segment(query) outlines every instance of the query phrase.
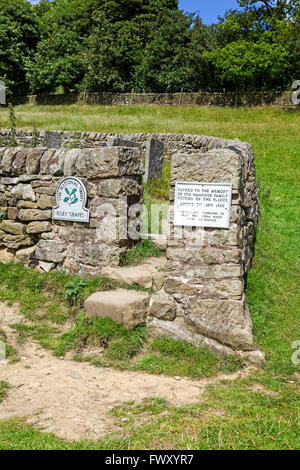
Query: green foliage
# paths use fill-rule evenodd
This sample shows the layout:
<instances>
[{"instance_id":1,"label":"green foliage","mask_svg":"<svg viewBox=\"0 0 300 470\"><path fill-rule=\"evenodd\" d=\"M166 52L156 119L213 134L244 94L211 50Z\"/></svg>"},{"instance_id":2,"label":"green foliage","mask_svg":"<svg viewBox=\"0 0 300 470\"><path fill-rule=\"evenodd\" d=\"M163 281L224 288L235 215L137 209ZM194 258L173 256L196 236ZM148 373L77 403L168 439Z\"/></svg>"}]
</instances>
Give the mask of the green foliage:
<instances>
[{"instance_id":1,"label":"green foliage","mask_svg":"<svg viewBox=\"0 0 300 470\"><path fill-rule=\"evenodd\" d=\"M162 254L158 247L150 240L144 240L135 245L132 249L127 251L124 256L122 261L122 265L135 265L140 264L144 261L149 257L158 257L162 256Z\"/></svg>"},{"instance_id":2,"label":"green foliage","mask_svg":"<svg viewBox=\"0 0 300 470\"><path fill-rule=\"evenodd\" d=\"M72 305L77 304L80 299L82 297L84 290L87 286L87 282L83 279L79 278L75 278L75 279L67 283L65 287L65 298L71 306Z\"/></svg>"},{"instance_id":3,"label":"green foliage","mask_svg":"<svg viewBox=\"0 0 300 470\"><path fill-rule=\"evenodd\" d=\"M199 16L185 13L178 9L178 2L174 0L85 0L57 0L53 1L43 0L33 6L26 0L0 0L0 79L5 81L9 94L23 94L29 91L37 93L48 92L60 93L106 91L113 92L189 92L202 90L219 91L224 88L231 90L243 90L251 88L288 87L299 71L299 2L295 0L287 2L280 0L265 2L239 0L240 10L231 10L215 25L205 26Z\"/></svg>"},{"instance_id":4,"label":"green foliage","mask_svg":"<svg viewBox=\"0 0 300 470\"><path fill-rule=\"evenodd\" d=\"M9 118L10 122L9 139L9 145L10 147L14 147L18 145L17 143L16 136L16 120L14 108L12 104L10 102L9 104Z\"/></svg>"},{"instance_id":5,"label":"green foliage","mask_svg":"<svg viewBox=\"0 0 300 470\"><path fill-rule=\"evenodd\" d=\"M33 148L37 147L39 143L39 132L37 128L35 122L33 125L33 131L32 136L33 136L32 140L32 144L31 144Z\"/></svg>"},{"instance_id":6,"label":"green foliage","mask_svg":"<svg viewBox=\"0 0 300 470\"><path fill-rule=\"evenodd\" d=\"M37 22L32 5L27 0L0 0L0 80L4 81L6 85L7 96L14 94L19 95L27 93L30 88L26 79L26 68L31 59L36 47L39 37Z\"/></svg>"},{"instance_id":7,"label":"green foliage","mask_svg":"<svg viewBox=\"0 0 300 470\"><path fill-rule=\"evenodd\" d=\"M227 88L250 90L255 88L268 89L276 88L277 84L285 84L287 75L289 52L281 44L270 44L263 38L258 42L254 42L243 40L232 42L222 48L217 48L210 52L203 55L210 65L215 65L223 84Z\"/></svg>"}]
</instances>

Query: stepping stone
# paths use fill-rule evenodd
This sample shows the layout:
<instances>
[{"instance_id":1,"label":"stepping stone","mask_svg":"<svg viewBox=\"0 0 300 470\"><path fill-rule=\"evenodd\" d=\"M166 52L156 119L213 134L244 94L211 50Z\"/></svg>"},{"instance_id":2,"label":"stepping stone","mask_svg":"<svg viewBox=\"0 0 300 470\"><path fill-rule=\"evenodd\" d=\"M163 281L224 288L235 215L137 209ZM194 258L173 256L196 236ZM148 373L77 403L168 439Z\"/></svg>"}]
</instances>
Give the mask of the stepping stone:
<instances>
[{"instance_id":1,"label":"stepping stone","mask_svg":"<svg viewBox=\"0 0 300 470\"><path fill-rule=\"evenodd\" d=\"M130 285L137 284L142 287L146 288L150 288L154 287L158 289L161 289L164 279L165 274L161 271L166 263L166 258L149 258L148 263L143 264L135 266L115 267L109 267L111 266L104 267L101 274L108 277L114 281L120 284L125 284Z\"/></svg>"},{"instance_id":2,"label":"stepping stone","mask_svg":"<svg viewBox=\"0 0 300 470\"><path fill-rule=\"evenodd\" d=\"M98 292L93 294L85 301L84 306L88 317L96 316L102 318L108 317L117 322L122 324L128 328L132 328L146 321L149 305L149 297L147 293L127 290L110 291Z\"/></svg>"}]
</instances>

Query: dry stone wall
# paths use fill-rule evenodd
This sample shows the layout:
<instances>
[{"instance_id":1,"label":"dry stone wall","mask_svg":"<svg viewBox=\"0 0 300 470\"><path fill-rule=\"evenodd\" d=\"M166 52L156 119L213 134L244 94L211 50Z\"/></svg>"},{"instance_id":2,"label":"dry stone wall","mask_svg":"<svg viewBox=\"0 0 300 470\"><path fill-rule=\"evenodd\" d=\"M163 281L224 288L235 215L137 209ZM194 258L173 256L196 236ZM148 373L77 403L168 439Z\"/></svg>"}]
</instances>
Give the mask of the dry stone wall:
<instances>
[{"instance_id":1,"label":"dry stone wall","mask_svg":"<svg viewBox=\"0 0 300 470\"><path fill-rule=\"evenodd\" d=\"M142 203L143 153L150 138L164 143L164 158L171 159L171 186L170 201L172 209L176 181L232 184L231 214L229 229L207 228L184 230L173 225L171 215L167 246L167 262L162 282L157 291L152 295L147 323L154 334L168 334L206 347L220 354L236 354L254 363L264 363L263 353L256 348L253 339L251 319L245 298L246 279L254 254L255 238L259 215L253 148L245 142L203 136L175 134L112 134L69 132L60 132L64 147L57 150L44 147L29 148L33 136L27 131L17 131L17 137L22 148L0 148L0 212L4 215L0 227L1 252L0 257L22 262L27 265L38 265L41 270L48 271L55 268L85 275L101 275L108 266L118 266L122 255L135 241L121 234L114 236L112 218L98 209L107 203L114 207L119 225L125 218L127 225L138 220L121 207L122 198L126 198L129 205ZM89 224L52 220L52 208L56 203L55 194L57 185L65 175L79 177L85 185L88 198L87 206L91 216ZM8 131L1 131L3 140L8 142ZM39 136L41 144L46 136L42 131ZM75 143L79 148L70 149Z\"/></svg>"},{"instance_id":2,"label":"dry stone wall","mask_svg":"<svg viewBox=\"0 0 300 470\"><path fill-rule=\"evenodd\" d=\"M103 266L118 266L122 255L131 243L126 234L114 237L113 224L127 223L135 217L128 217L127 208L122 208L120 202L126 198L129 204L142 203L142 188L141 183L143 171L140 148L112 148L60 150L41 148L0 148L0 211L2 215L0 230L1 255L21 262L27 265L38 265L42 270L47 271L56 268L72 273L84 274L89 276L101 274ZM65 175L79 177L85 186L88 198L87 207L90 212L90 222L86 223L52 220L52 209L56 204L56 187ZM106 207L113 208L116 221L111 219L111 214L105 211Z\"/></svg>"},{"instance_id":3,"label":"dry stone wall","mask_svg":"<svg viewBox=\"0 0 300 470\"><path fill-rule=\"evenodd\" d=\"M289 105L291 101L291 91L284 92L276 90L251 92L219 92L211 93L207 92L183 93L111 93L107 92L101 93L75 93L66 95L62 94L50 95L50 94L22 96L13 98L13 104L17 105L21 104L50 105L75 104L91 104L114 105L124 106L133 105L158 105L177 106L186 105L209 106L228 106L232 107L243 106L266 106L273 105L277 106L284 105Z\"/></svg>"},{"instance_id":4,"label":"dry stone wall","mask_svg":"<svg viewBox=\"0 0 300 470\"><path fill-rule=\"evenodd\" d=\"M152 297L148 324L154 333L164 332L173 336L196 343L200 342L210 349L220 354L237 354L253 362L260 363L264 361L263 353L254 346L251 319L245 298L246 277L254 255L255 235L259 217L259 206L256 186L254 157L251 145L235 140L212 139L200 137L198 142L204 149L216 147L204 152L177 153L173 156L171 164L171 204L174 204L174 189L176 181L216 183L232 183L232 195L230 225L229 229L203 228L184 230L171 224L167 244L167 256L166 277L163 289Z\"/></svg>"}]
</instances>

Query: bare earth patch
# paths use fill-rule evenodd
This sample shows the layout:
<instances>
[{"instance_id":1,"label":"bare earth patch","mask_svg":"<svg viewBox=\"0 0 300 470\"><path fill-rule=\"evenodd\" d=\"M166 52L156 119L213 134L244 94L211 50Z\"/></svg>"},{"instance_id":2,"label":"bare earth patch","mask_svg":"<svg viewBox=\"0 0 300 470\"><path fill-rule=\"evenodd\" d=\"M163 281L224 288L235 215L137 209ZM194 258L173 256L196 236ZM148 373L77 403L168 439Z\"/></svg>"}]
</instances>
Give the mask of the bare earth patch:
<instances>
[{"instance_id":1,"label":"bare earth patch","mask_svg":"<svg viewBox=\"0 0 300 470\"><path fill-rule=\"evenodd\" d=\"M10 386L7 396L0 406L0 419L7 419L11 417L26 417L28 423L33 425L42 430L53 433L69 440L79 440L85 438L98 439L110 432L120 430L116 423L116 418L110 415L108 411L116 406L131 401L138 402L148 397L158 397L166 399L170 404L177 406L199 402L201 395L210 384L224 380L234 380L239 377L249 374L250 368L231 375L220 374L214 377L197 381L183 378L151 375L142 372L120 371L104 368L98 368L90 364L55 357L36 342L31 340L21 346L16 343L16 332L8 326L17 322L24 321L24 317L19 314L17 304L10 307L0 302L0 326L5 332L11 344L18 348L20 361L14 364L6 362L0 364L0 380L6 381Z\"/></svg>"}]
</instances>

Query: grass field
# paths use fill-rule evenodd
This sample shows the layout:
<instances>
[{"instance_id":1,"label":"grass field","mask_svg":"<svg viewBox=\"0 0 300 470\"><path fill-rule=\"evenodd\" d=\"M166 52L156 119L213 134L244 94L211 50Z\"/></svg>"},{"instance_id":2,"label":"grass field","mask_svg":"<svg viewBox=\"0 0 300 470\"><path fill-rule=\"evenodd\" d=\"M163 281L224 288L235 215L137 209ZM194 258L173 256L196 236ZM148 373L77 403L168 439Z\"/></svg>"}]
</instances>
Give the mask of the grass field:
<instances>
[{"instance_id":1,"label":"grass field","mask_svg":"<svg viewBox=\"0 0 300 470\"><path fill-rule=\"evenodd\" d=\"M174 409L164 402L146 402L139 408L135 406L114 410L115 416L129 416L121 436L110 436L99 442L68 443L51 435L41 433L17 420L0 423L0 448L9 449L83 448L114 449L142 448L203 449L299 449L299 436L297 432L299 401L299 366L292 362L293 342L300 339L300 166L299 162L300 140L300 112L289 112L276 108L235 109L186 107L114 107L74 105L49 107L21 106L16 108L17 127L32 128L34 124L40 129L55 129L106 132L168 132L212 135L225 138L237 138L251 143L254 148L259 185L262 216L260 221L254 263L248 278L247 300L254 323L256 344L265 350L267 361L265 369L246 379L241 379L232 384L225 382L209 389L204 400L198 405ZM161 360L143 363L146 371L155 368L154 372L170 373L175 362L164 360L170 358L170 353L164 344L153 345L158 348ZM146 196L148 200L165 196L167 168L163 180L147 187ZM66 313L61 312L58 300L47 314L58 320ZM0 128L9 126L6 109L0 111ZM193 367L186 367L191 362L186 351L184 374L193 376ZM25 314L30 316L30 308L26 292L27 286L23 296ZM147 422L136 428L140 412L148 416ZM210 411L221 408L225 413L222 419ZM14 300L6 291L1 290L2 299ZM17 294L12 281L11 296ZM177 346L173 345L173 354L176 360ZM264 389L255 389L254 384L260 384ZM21 282L18 288L22 291L23 287ZM162 417L161 411L168 412Z\"/></svg>"}]
</instances>

